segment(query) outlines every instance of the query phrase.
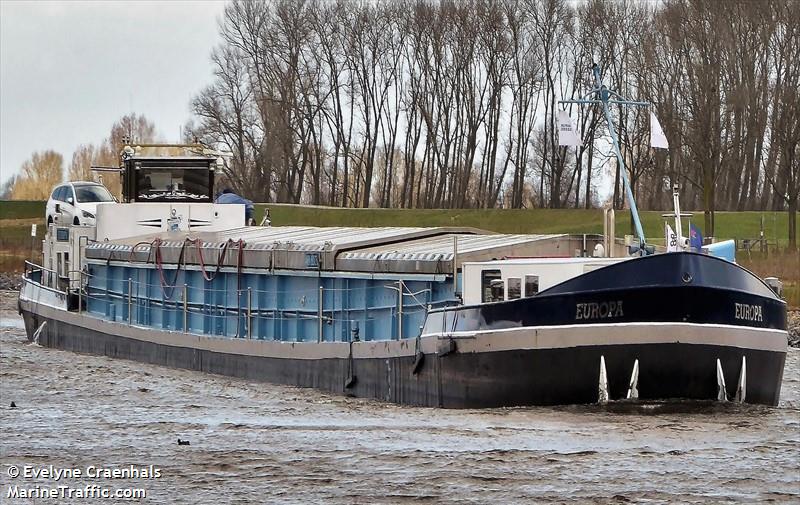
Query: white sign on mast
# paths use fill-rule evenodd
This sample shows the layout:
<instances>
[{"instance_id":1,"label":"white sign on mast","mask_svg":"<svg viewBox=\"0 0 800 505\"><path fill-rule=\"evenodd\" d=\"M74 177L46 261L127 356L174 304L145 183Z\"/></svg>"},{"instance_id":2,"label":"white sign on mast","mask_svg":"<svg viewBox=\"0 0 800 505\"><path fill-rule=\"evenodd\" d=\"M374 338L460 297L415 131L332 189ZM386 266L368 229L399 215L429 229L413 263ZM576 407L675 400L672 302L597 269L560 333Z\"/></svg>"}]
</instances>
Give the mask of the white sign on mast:
<instances>
[{"instance_id":1,"label":"white sign on mast","mask_svg":"<svg viewBox=\"0 0 800 505\"><path fill-rule=\"evenodd\" d=\"M570 117L567 111L560 110L558 115L559 133L559 145L572 146L581 146L581 141L573 125Z\"/></svg>"},{"instance_id":2,"label":"white sign on mast","mask_svg":"<svg viewBox=\"0 0 800 505\"><path fill-rule=\"evenodd\" d=\"M651 135L651 146L654 148L668 149L668 143L667 139L655 114L651 111L650 119Z\"/></svg>"},{"instance_id":3,"label":"white sign on mast","mask_svg":"<svg viewBox=\"0 0 800 505\"><path fill-rule=\"evenodd\" d=\"M679 243L677 234L672 230L671 226L667 223L665 223L665 232L666 252L677 252L681 250Z\"/></svg>"}]
</instances>

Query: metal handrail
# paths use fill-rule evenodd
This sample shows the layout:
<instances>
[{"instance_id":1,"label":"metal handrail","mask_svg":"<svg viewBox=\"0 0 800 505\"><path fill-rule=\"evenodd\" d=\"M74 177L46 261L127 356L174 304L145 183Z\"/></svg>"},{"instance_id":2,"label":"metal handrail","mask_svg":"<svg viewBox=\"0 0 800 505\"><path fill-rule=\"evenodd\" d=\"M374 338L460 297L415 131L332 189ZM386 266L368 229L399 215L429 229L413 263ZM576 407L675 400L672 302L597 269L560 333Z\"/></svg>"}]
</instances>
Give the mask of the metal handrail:
<instances>
[{"instance_id":1,"label":"metal handrail","mask_svg":"<svg viewBox=\"0 0 800 505\"><path fill-rule=\"evenodd\" d=\"M317 288L311 287L306 288L288 289L277 290L251 288L253 295L263 294L272 295L296 295L298 296L315 294ZM383 290L387 289L387 285L376 285L365 287L338 288L328 287L324 288L326 293L344 293ZM237 288L218 288L208 287L207 283L201 286L193 285L189 285L188 289L193 292L197 291L226 293L238 291L244 295L247 291L248 287ZM105 275L93 274L87 272L83 272L84 276L103 282L112 281L126 281L128 280ZM137 280L134 277L132 281L135 285L156 288L161 287L160 282L148 282L145 280ZM419 294L432 291L428 288L414 292L406 291L403 295L415 297ZM417 304L422 306L426 305L417 299ZM182 288L183 284L179 283L173 286Z\"/></svg>"},{"instance_id":2,"label":"metal handrail","mask_svg":"<svg viewBox=\"0 0 800 505\"><path fill-rule=\"evenodd\" d=\"M59 289L51 287L35 281L23 275L23 281L29 283L34 284L43 289L49 291L54 292L60 295L66 296L67 292L59 290Z\"/></svg>"},{"instance_id":3,"label":"metal handrail","mask_svg":"<svg viewBox=\"0 0 800 505\"><path fill-rule=\"evenodd\" d=\"M65 275L61 275L55 270L50 269L25 259L24 263L25 269L23 275L23 281L35 284L43 289L65 296L72 292L76 289L75 284L76 282L79 298L79 305L80 307L83 289L83 276L88 274L81 270L68 270ZM54 276L58 279L67 279L67 286L66 290L61 290L57 287L50 286L51 280L46 285L43 281L45 272L49 278ZM37 269L43 273L42 278L39 282L33 280L29 277L29 273ZM71 275L76 273L81 276L77 279L72 279Z\"/></svg>"},{"instance_id":4,"label":"metal handrail","mask_svg":"<svg viewBox=\"0 0 800 505\"><path fill-rule=\"evenodd\" d=\"M45 271L53 273L59 273L54 270L48 269L41 265L36 264L28 260L24 260L26 261L24 262L26 267L25 272L29 271L28 270L28 266Z\"/></svg>"}]
</instances>

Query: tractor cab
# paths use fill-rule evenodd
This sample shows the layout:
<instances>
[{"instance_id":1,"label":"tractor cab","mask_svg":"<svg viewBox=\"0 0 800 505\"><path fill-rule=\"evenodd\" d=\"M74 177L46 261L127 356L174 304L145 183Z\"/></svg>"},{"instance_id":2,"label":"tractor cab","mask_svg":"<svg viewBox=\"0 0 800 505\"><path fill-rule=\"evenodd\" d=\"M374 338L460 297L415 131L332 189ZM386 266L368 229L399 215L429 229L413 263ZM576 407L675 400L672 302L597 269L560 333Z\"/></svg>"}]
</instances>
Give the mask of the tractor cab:
<instances>
[{"instance_id":1,"label":"tractor cab","mask_svg":"<svg viewBox=\"0 0 800 505\"><path fill-rule=\"evenodd\" d=\"M120 172L122 183L122 194L124 203L145 202L182 203L213 203L215 170L223 163L217 153L199 144L144 144L134 146L126 145L121 154Z\"/></svg>"}]
</instances>

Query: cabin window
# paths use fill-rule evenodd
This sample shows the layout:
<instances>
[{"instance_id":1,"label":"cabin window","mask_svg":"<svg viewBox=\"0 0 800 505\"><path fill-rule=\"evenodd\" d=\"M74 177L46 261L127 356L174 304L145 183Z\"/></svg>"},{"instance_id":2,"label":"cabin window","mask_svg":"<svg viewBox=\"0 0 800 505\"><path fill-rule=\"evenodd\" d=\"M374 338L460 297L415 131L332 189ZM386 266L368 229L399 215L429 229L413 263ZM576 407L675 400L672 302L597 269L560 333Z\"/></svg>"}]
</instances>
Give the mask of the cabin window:
<instances>
[{"instance_id":1,"label":"cabin window","mask_svg":"<svg viewBox=\"0 0 800 505\"><path fill-rule=\"evenodd\" d=\"M518 278L511 277L507 279L507 300L513 300L521 298L521 280L522 279Z\"/></svg>"},{"instance_id":2,"label":"cabin window","mask_svg":"<svg viewBox=\"0 0 800 505\"><path fill-rule=\"evenodd\" d=\"M60 186L54 191L53 195L53 199L56 200L63 202L66 202L67 198L67 187L65 186Z\"/></svg>"},{"instance_id":3,"label":"cabin window","mask_svg":"<svg viewBox=\"0 0 800 505\"><path fill-rule=\"evenodd\" d=\"M481 276L481 290L482 302L492 302L504 300L503 293L503 285L500 270L483 270Z\"/></svg>"},{"instance_id":4,"label":"cabin window","mask_svg":"<svg viewBox=\"0 0 800 505\"><path fill-rule=\"evenodd\" d=\"M202 201L207 201L211 200L209 170L205 167L142 167L136 171L136 182L138 190L136 197L137 201L167 201L171 200Z\"/></svg>"},{"instance_id":5,"label":"cabin window","mask_svg":"<svg viewBox=\"0 0 800 505\"><path fill-rule=\"evenodd\" d=\"M76 185L75 188L77 201L82 203L107 202L113 202L113 197L109 191L104 186L92 184L86 185Z\"/></svg>"},{"instance_id":6,"label":"cabin window","mask_svg":"<svg viewBox=\"0 0 800 505\"><path fill-rule=\"evenodd\" d=\"M530 297L538 294L539 290L539 276L531 275L525 275L525 297Z\"/></svg>"}]
</instances>

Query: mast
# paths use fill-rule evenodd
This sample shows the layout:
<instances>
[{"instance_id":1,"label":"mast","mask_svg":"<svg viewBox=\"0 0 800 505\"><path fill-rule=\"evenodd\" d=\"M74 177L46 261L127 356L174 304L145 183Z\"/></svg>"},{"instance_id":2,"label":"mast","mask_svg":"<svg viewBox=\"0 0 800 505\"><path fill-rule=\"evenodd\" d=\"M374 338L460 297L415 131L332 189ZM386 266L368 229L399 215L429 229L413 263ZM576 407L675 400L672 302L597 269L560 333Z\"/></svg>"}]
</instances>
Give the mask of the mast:
<instances>
[{"instance_id":1,"label":"mast","mask_svg":"<svg viewBox=\"0 0 800 505\"><path fill-rule=\"evenodd\" d=\"M642 107L650 107L650 102L641 102L628 100L603 85L599 66L594 63L592 68L595 81L595 87L584 98L576 100L559 100L559 104L602 104L604 114L611 137L613 146L621 172L624 188L639 241L640 250L644 255L646 242L637 207L628 177L626 167L619 146L618 138L616 133L608 104Z\"/></svg>"}]
</instances>

